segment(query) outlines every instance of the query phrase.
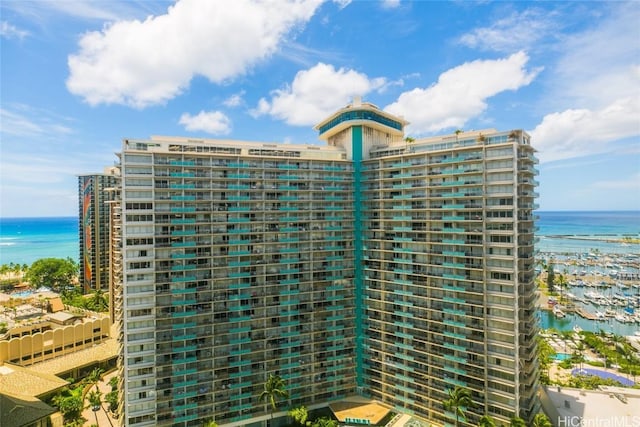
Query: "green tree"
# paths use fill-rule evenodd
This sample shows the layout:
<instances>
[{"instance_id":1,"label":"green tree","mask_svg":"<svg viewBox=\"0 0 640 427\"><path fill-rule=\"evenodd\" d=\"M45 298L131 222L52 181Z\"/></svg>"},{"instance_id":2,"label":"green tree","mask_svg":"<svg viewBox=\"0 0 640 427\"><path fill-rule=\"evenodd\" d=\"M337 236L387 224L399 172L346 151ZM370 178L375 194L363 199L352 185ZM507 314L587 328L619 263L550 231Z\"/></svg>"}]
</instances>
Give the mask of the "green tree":
<instances>
[{"instance_id":1,"label":"green tree","mask_svg":"<svg viewBox=\"0 0 640 427\"><path fill-rule=\"evenodd\" d=\"M554 266L552 262L550 261L547 265L547 285L549 292L549 293L553 293L555 290L555 277Z\"/></svg>"},{"instance_id":2,"label":"green tree","mask_svg":"<svg viewBox=\"0 0 640 427\"><path fill-rule=\"evenodd\" d=\"M259 396L259 401L270 404L271 412L271 421L273 418L273 413L277 408L277 399L285 399L289 397L289 393L285 390L285 381L278 375L269 374L268 378L264 385L264 389Z\"/></svg>"},{"instance_id":3,"label":"green tree","mask_svg":"<svg viewBox=\"0 0 640 427\"><path fill-rule=\"evenodd\" d=\"M85 381L93 386L98 384L97 383L100 381L103 370L102 368L96 367L85 377Z\"/></svg>"},{"instance_id":4,"label":"green tree","mask_svg":"<svg viewBox=\"0 0 640 427\"><path fill-rule=\"evenodd\" d=\"M522 418L518 417L512 417L510 421L510 427L527 427L526 423Z\"/></svg>"},{"instance_id":5,"label":"green tree","mask_svg":"<svg viewBox=\"0 0 640 427\"><path fill-rule=\"evenodd\" d=\"M626 341L618 348L625 362L627 368L627 372L632 375L635 383L637 366L637 360L634 355L634 351L630 347L626 345Z\"/></svg>"},{"instance_id":6,"label":"green tree","mask_svg":"<svg viewBox=\"0 0 640 427\"><path fill-rule=\"evenodd\" d=\"M98 312L104 312L108 310L109 306L109 301L105 294L103 290L97 289L91 296L87 302L86 305L88 309Z\"/></svg>"},{"instance_id":7,"label":"green tree","mask_svg":"<svg viewBox=\"0 0 640 427\"><path fill-rule=\"evenodd\" d=\"M541 369L540 375L541 377L541 382L544 384L550 384L549 371L550 367L553 362L556 353L552 346L542 337L538 336L538 349L539 361Z\"/></svg>"},{"instance_id":8,"label":"green tree","mask_svg":"<svg viewBox=\"0 0 640 427\"><path fill-rule=\"evenodd\" d=\"M562 303L563 295L563 290L567 288L568 284L568 282L566 279L565 275L561 274L560 274L556 276L554 274L554 281L557 286L560 290L560 300Z\"/></svg>"},{"instance_id":9,"label":"green tree","mask_svg":"<svg viewBox=\"0 0 640 427\"><path fill-rule=\"evenodd\" d=\"M105 395L105 399L104 400L109 406L109 410L113 412L116 412L118 408L119 403L119 399L117 390L112 390Z\"/></svg>"},{"instance_id":10,"label":"green tree","mask_svg":"<svg viewBox=\"0 0 640 427\"><path fill-rule=\"evenodd\" d=\"M532 427L554 427L549 419L545 414L540 413L535 416L533 420Z\"/></svg>"},{"instance_id":11,"label":"green tree","mask_svg":"<svg viewBox=\"0 0 640 427\"><path fill-rule=\"evenodd\" d=\"M112 391L116 391L118 388L119 381L119 377L117 376L112 376L109 381L108 383L111 388Z\"/></svg>"},{"instance_id":12,"label":"green tree","mask_svg":"<svg viewBox=\"0 0 640 427\"><path fill-rule=\"evenodd\" d=\"M294 421L303 426L306 426L310 424L308 421L308 409L304 406L300 406L289 410L288 414Z\"/></svg>"},{"instance_id":13,"label":"green tree","mask_svg":"<svg viewBox=\"0 0 640 427\"><path fill-rule=\"evenodd\" d=\"M479 420L478 425L478 427L497 427L493 418L487 415L483 415Z\"/></svg>"},{"instance_id":14,"label":"green tree","mask_svg":"<svg viewBox=\"0 0 640 427\"><path fill-rule=\"evenodd\" d=\"M101 410L102 402L102 393L98 390L93 390L87 394L87 398L89 405L93 412L96 420L96 424L98 424L97 411Z\"/></svg>"},{"instance_id":15,"label":"green tree","mask_svg":"<svg viewBox=\"0 0 640 427\"><path fill-rule=\"evenodd\" d=\"M71 283L78 273L78 265L70 258L63 259L59 258L43 258L34 262L28 270L25 277L30 284L35 287L45 286L50 288L54 291L59 292Z\"/></svg>"},{"instance_id":16,"label":"green tree","mask_svg":"<svg viewBox=\"0 0 640 427\"><path fill-rule=\"evenodd\" d=\"M445 409L455 412L456 420L455 426L457 427L460 418L466 421L465 410L473 404L471 393L468 389L458 386L453 389L448 389L448 399L443 402Z\"/></svg>"},{"instance_id":17,"label":"green tree","mask_svg":"<svg viewBox=\"0 0 640 427\"><path fill-rule=\"evenodd\" d=\"M330 418L326 417L322 417L317 419L312 423L312 427L337 427L339 426L338 422Z\"/></svg>"},{"instance_id":18,"label":"green tree","mask_svg":"<svg viewBox=\"0 0 640 427\"><path fill-rule=\"evenodd\" d=\"M84 405L82 395L82 386L78 386L70 390L68 388L64 388L61 392L52 399L52 403L60 410L64 418L65 426L81 421L81 415Z\"/></svg>"},{"instance_id":19,"label":"green tree","mask_svg":"<svg viewBox=\"0 0 640 427\"><path fill-rule=\"evenodd\" d=\"M203 424L203 427L218 427L218 425L215 421L211 420L207 421Z\"/></svg>"},{"instance_id":20,"label":"green tree","mask_svg":"<svg viewBox=\"0 0 640 427\"><path fill-rule=\"evenodd\" d=\"M575 352L581 370L582 370L584 361L585 359L585 355L586 347L583 341L578 341L575 347Z\"/></svg>"}]
</instances>

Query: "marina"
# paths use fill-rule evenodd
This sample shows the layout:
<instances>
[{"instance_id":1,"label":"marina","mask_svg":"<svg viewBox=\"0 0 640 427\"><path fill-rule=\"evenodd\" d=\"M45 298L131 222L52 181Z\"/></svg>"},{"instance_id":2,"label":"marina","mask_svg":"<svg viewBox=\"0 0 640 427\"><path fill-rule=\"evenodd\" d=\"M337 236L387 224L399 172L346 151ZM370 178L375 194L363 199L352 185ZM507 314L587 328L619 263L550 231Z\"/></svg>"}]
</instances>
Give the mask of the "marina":
<instances>
[{"instance_id":1,"label":"marina","mask_svg":"<svg viewBox=\"0 0 640 427\"><path fill-rule=\"evenodd\" d=\"M539 252L539 279L546 284L546 271L551 264L557 281L560 275L564 278L556 285L555 294L541 300L539 314L541 329L552 328L562 331L578 329L597 333L602 331L625 336L640 334L640 256L634 245L630 246L622 243L606 242L610 251L604 252L594 249L583 253Z\"/></svg>"}]
</instances>

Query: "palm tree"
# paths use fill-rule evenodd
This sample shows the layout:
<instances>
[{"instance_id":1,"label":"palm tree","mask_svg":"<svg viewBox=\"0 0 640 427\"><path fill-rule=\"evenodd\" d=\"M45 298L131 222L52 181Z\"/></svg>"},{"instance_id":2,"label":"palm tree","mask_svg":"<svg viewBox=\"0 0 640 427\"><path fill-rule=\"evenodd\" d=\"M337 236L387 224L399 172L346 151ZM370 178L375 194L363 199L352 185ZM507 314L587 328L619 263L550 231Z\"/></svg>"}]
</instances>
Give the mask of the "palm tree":
<instances>
[{"instance_id":1,"label":"palm tree","mask_svg":"<svg viewBox=\"0 0 640 427\"><path fill-rule=\"evenodd\" d=\"M494 422L493 418L487 415L483 415L480 419L478 423L478 427L496 427L495 420Z\"/></svg>"},{"instance_id":2,"label":"palm tree","mask_svg":"<svg viewBox=\"0 0 640 427\"><path fill-rule=\"evenodd\" d=\"M559 274L555 279L555 283L560 289L560 301L562 302L563 297L562 294L563 289L567 288L568 282L566 279L565 275L561 274Z\"/></svg>"},{"instance_id":3,"label":"palm tree","mask_svg":"<svg viewBox=\"0 0 640 427\"><path fill-rule=\"evenodd\" d=\"M548 264L547 265L547 284L548 290L550 294L554 292L555 290L555 273L554 269L553 260L549 260Z\"/></svg>"},{"instance_id":4,"label":"palm tree","mask_svg":"<svg viewBox=\"0 0 640 427\"><path fill-rule=\"evenodd\" d=\"M464 420L466 419L464 411L473 404L471 393L468 389L458 386L456 386L455 389L448 389L448 399L443 402L445 409L455 412L456 420L455 426L457 427L460 417Z\"/></svg>"},{"instance_id":5,"label":"palm tree","mask_svg":"<svg viewBox=\"0 0 640 427\"><path fill-rule=\"evenodd\" d=\"M339 426L338 422L330 418L324 417L322 417L317 419L313 422L312 427L337 427Z\"/></svg>"},{"instance_id":6,"label":"palm tree","mask_svg":"<svg viewBox=\"0 0 640 427\"><path fill-rule=\"evenodd\" d=\"M91 371L89 375L87 375L86 380L89 384L96 385L100 380L100 378L103 372L102 368L96 367Z\"/></svg>"},{"instance_id":7,"label":"palm tree","mask_svg":"<svg viewBox=\"0 0 640 427\"><path fill-rule=\"evenodd\" d=\"M303 426L307 425L308 414L308 410L305 406L301 406L291 409L288 413L289 415L294 421Z\"/></svg>"},{"instance_id":8,"label":"palm tree","mask_svg":"<svg viewBox=\"0 0 640 427\"><path fill-rule=\"evenodd\" d=\"M258 398L260 402L270 403L271 409L271 420L273 420L273 413L277 407L276 400L281 399L279 398L285 399L289 397L289 393L285 389L285 383L283 379L278 375L269 374L268 378L264 385L264 389Z\"/></svg>"},{"instance_id":9,"label":"palm tree","mask_svg":"<svg viewBox=\"0 0 640 427\"><path fill-rule=\"evenodd\" d=\"M582 341L578 341L575 348L575 355L577 356L580 368L581 372L583 368L584 357L584 353L586 349L585 345Z\"/></svg>"},{"instance_id":10,"label":"palm tree","mask_svg":"<svg viewBox=\"0 0 640 427\"><path fill-rule=\"evenodd\" d=\"M109 303L108 299L105 295L104 291L101 289L97 289L90 298L88 303L89 308L95 311L100 312L108 311Z\"/></svg>"},{"instance_id":11,"label":"palm tree","mask_svg":"<svg viewBox=\"0 0 640 427\"><path fill-rule=\"evenodd\" d=\"M630 348L623 344L620 348L620 352L622 356L626 363L627 367L628 374L633 375L634 383L636 378L635 363L635 359L633 351Z\"/></svg>"},{"instance_id":12,"label":"palm tree","mask_svg":"<svg viewBox=\"0 0 640 427\"><path fill-rule=\"evenodd\" d=\"M98 424L97 411L101 409L102 400L101 398L102 394L99 390L95 390L90 392L89 392L87 396L87 400L89 401L89 405L94 413L94 415L96 419L96 424Z\"/></svg>"},{"instance_id":13,"label":"palm tree","mask_svg":"<svg viewBox=\"0 0 640 427\"><path fill-rule=\"evenodd\" d=\"M82 387L76 387L72 389L65 388L52 399L52 403L58 408L63 415L65 424L70 424L80 420L84 404L82 396Z\"/></svg>"},{"instance_id":14,"label":"palm tree","mask_svg":"<svg viewBox=\"0 0 640 427\"><path fill-rule=\"evenodd\" d=\"M510 427L527 427L526 423L522 418L518 417L512 417L510 421Z\"/></svg>"},{"instance_id":15,"label":"palm tree","mask_svg":"<svg viewBox=\"0 0 640 427\"><path fill-rule=\"evenodd\" d=\"M552 423L546 415L542 413L540 413L535 416L533 420L532 427L553 427Z\"/></svg>"}]
</instances>

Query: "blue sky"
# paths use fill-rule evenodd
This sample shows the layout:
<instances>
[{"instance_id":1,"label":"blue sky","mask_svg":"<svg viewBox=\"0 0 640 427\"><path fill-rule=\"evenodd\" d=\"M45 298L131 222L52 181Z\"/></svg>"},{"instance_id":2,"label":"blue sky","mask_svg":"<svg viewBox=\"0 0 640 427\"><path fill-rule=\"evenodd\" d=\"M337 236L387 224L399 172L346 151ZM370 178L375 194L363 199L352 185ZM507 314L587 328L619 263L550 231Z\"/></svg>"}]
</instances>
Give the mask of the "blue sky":
<instances>
[{"instance_id":1,"label":"blue sky","mask_svg":"<svg viewBox=\"0 0 640 427\"><path fill-rule=\"evenodd\" d=\"M540 210L599 210L640 209L640 2L453 2L279 0L275 1L147 1L5 0L0 3L0 140L0 216L77 216L77 174L97 172L114 163L123 138L147 138L152 135L180 135L290 143L317 143L313 125L357 95L410 121L407 133L414 137L450 133L457 129L524 129L531 133L540 159Z\"/></svg>"}]
</instances>

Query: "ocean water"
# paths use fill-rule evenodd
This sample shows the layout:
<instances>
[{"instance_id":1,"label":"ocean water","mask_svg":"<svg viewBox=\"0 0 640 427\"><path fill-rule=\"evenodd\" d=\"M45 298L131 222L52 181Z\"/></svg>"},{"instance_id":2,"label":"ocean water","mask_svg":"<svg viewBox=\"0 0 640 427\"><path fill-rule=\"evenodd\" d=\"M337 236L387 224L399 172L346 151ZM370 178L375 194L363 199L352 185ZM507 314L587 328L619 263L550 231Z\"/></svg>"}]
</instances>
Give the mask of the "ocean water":
<instances>
[{"instance_id":1,"label":"ocean water","mask_svg":"<svg viewBox=\"0 0 640 427\"><path fill-rule=\"evenodd\" d=\"M78 223L78 217L53 217L51 218L0 218L0 264L16 263L21 264L30 264L39 259L49 257L64 258L69 257L77 262L79 258Z\"/></svg>"},{"instance_id":2,"label":"ocean water","mask_svg":"<svg viewBox=\"0 0 640 427\"><path fill-rule=\"evenodd\" d=\"M622 236L628 235L638 237L640 234L640 211L540 211L535 213L539 216L539 234L544 236L557 235Z\"/></svg>"},{"instance_id":3,"label":"ocean water","mask_svg":"<svg viewBox=\"0 0 640 427\"><path fill-rule=\"evenodd\" d=\"M536 248L542 252L569 253L587 253L597 250L602 253L629 253L640 254L640 244L626 244L606 242L598 240L581 240L556 236L588 236L600 238L604 236L621 236L640 237L640 211L594 212L573 212L565 211L557 212L537 212L539 219L537 223L539 242ZM48 257L70 257L77 261L79 256L78 241L78 219L74 217L57 217L55 218L0 218L0 264L16 263L29 264L38 259Z\"/></svg>"},{"instance_id":4,"label":"ocean water","mask_svg":"<svg viewBox=\"0 0 640 427\"><path fill-rule=\"evenodd\" d=\"M565 253L586 253L595 252L615 254L640 254L640 244L632 243L609 242L605 241L608 237L616 238L625 237L640 238L640 211L543 211L535 213L540 217L537 223L539 230L537 234L539 241L535 248L542 252Z\"/></svg>"}]
</instances>

